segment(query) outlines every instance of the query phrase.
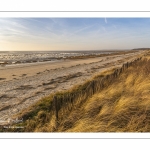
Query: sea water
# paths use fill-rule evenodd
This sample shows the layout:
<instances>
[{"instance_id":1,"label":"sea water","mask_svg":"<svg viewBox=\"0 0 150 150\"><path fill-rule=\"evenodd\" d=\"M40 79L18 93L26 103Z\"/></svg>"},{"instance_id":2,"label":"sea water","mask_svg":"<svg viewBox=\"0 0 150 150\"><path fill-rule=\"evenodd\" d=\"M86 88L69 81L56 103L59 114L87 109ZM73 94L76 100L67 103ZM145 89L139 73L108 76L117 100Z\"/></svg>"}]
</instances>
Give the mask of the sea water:
<instances>
[{"instance_id":1,"label":"sea water","mask_svg":"<svg viewBox=\"0 0 150 150\"><path fill-rule=\"evenodd\" d=\"M111 53L113 52L107 51L0 51L0 65L3 66L15 64L30 63L42 62L49 61L55 61L69 57L74 56L80 56L91 55L95 55Z\"/></svg>"}]
</instances>

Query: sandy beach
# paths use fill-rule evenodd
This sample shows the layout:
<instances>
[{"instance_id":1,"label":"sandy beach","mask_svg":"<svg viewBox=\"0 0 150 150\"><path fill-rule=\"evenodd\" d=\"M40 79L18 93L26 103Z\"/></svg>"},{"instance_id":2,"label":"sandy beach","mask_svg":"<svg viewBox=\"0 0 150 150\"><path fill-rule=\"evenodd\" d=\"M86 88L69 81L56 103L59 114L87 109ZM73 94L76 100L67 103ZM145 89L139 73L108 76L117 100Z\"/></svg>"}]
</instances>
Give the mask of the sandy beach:
<instances>
[{"instance_id":1,"label":"sandy beach","mask_svg":"<svg viewBox=\"0 0 150 150\"><path fill-rule=\"evenodd\" d=\"M140 51L132 53L110 56L92 58L67 60L60 60L56 62L45 62L25 64L13 65L0 68L0 85L1 83L0 92L0 120L6 120L10 118L21 111L34 103L43 97L47 96L50 94L58 91L67 90L75 85L81 84L102 71L115 67L119 67L124 63L133 60L141 55L145 51Z\"/></svg>"}]
</instances>

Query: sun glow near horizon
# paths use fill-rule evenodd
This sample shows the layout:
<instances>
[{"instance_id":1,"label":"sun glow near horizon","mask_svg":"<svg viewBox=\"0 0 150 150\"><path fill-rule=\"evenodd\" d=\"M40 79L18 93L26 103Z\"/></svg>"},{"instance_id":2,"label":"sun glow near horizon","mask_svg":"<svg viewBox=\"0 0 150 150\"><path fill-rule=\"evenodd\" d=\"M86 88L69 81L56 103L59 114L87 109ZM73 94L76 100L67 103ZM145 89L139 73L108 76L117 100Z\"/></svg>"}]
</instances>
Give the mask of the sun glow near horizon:
<instances>
[{"instance_id":1,"label":"sun glow near horizon","mask_svg":"<svg viewBox=\"0 0 150 150\"><path fill-rule=\"evenodd\" d=\"M0 51L23 50L23 51L28 50L89 50L112 49L128 49L140 47L150 47L150 42L149 44L150 36L150 19L148 18L0 18Z\"/></svg>"}]
</instances>

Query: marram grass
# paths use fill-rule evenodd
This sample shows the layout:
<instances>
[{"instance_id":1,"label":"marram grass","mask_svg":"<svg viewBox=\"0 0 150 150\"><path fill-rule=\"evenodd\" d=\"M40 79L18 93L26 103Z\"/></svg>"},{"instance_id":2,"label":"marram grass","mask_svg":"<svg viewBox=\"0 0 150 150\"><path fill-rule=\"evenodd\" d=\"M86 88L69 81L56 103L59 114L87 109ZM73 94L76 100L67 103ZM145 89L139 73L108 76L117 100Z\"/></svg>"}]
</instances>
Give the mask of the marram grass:
<instances>
[{"instance_id":1,"label":"marram grass","mask_svg":"<svg viewBox=\"0 0 150 150\"><path fill-rule=\"evenodd\" d=\"M49 97L46 97L18 115L20 117L24 117L24 122L15 126L25 126L21 129L1 129L1 131L22 132L150 132L150 60L149 54L143 57L143 58L123 66L122 69L114 70L108 71L110 72L105 72L88 81L83 85L77 86L65 92L59 92L54 95L50 95Z\"/></svg>"}]
</instances>

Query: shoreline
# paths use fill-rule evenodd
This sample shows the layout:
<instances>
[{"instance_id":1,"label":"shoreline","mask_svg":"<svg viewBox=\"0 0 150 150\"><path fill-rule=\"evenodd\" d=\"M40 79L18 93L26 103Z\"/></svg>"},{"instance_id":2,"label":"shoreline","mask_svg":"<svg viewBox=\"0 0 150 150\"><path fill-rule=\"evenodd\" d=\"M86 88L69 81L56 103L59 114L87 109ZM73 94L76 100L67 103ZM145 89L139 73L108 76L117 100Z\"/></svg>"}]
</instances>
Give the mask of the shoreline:
<instances>
[{"instance_id":1,"label":"shoreline","mask_svg":"<svg viewBox=\"0 0 150 150\"><path fill-rule=\"evenodd\" d=\"M20 79L21 79L22 75L27 77L28 76L32 76L37 74L37 73L46 71L46 69L57 69L65 67L69 67L77 65L88 64L99 61L99 59L103 58L106 59L117 57L121 55L129 55L133 54L134 55L136 53L140 53L140 51L136 52L135 51L133 52L131 51L126 54L122 54L124 52L120 52L121 54L119 55L108 54L105 56L91 58L87 57L85 58L81 58L79 59L78 57L72 58L63 59L54 61L30 63L24 63L20 64L10 65L4 67L0 67L1 74L0 79L0 83L4 81L7 81L12 80L17 77ZM32 70L32 72L29 72L29 70ZM20 69L19 71L18 73L18 69Z\"/></svg>"},{"instance_id":2,"label":"shoreline","mask_svg":"<svg viewBox=\"0 0 150 150\"><path fill-rule=\"evenodd\" d=\"M40 60L38 59L40 58L33 58L29 60L28 59L24 60L12 60L14 61L10 60L5 60L1 59L0 64L0 69L2 69L6 67L17 66L28 65L32 65L38 63L46 63L61 61L66 60L81 59L93 58L100 57L109 56L107 55L111 56L123 54L126 54L138 52L139 51L134 50L133 52L133 50L127 51L123 50L125 51L104 51L106 52L101 51L101 53L91 53L87 54L81 53L81 55L76 55L72 56L70 55L71 56L56 57L44 58Z\"/></svg>"},{"instance_id":3,"label":"shoreline","mask_svg":"<svg viewBox=\"0 0 150 150\"><path fill-rule=\"evenodd\" d=\"M58 91L67 90L74 86L78 84L82 84L93 76L105 70L120 66L124 63L132 60L137 57L138 53L134 54L115 56L111 56L96 58L92 58L80 60L67 60L59 63L49 64L25 66L21 69L22 68L14 68L2 70L5 77L8 76L12 78L6 81L1 81L0 98L1 102L0 109L0 119L6 120L14 115L18 113L22 110L28 107L43 97L47 96ZM17 73L18 70L18 75L12 77L12 75L10 72L10 69L14 74L14 69ZM24 76L20 76L24 74Z\"/></svg>"}]
</instances>

